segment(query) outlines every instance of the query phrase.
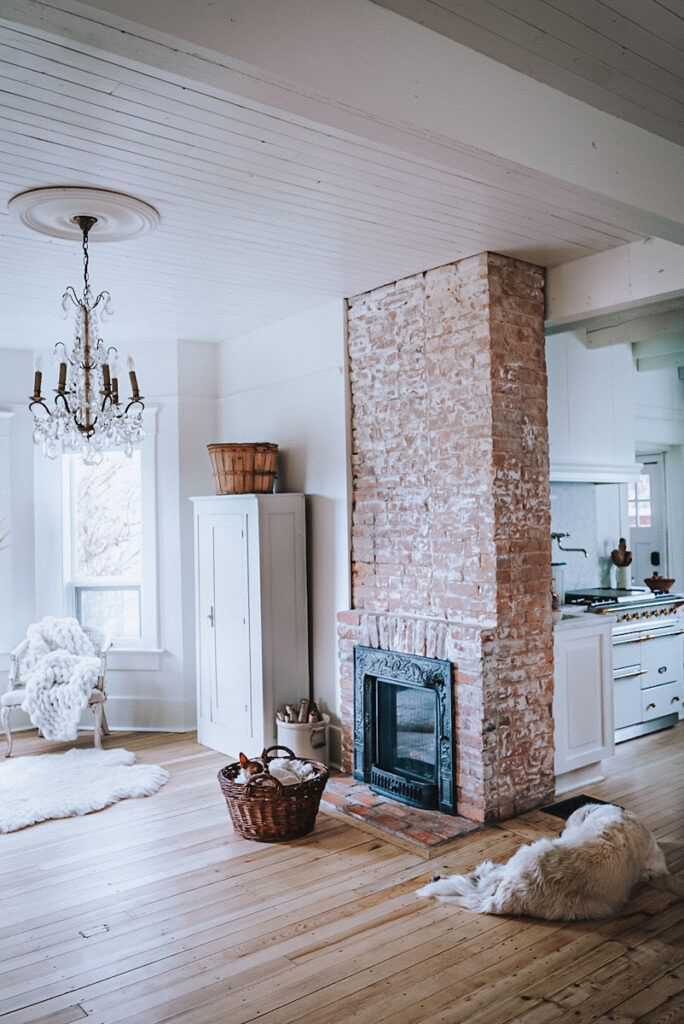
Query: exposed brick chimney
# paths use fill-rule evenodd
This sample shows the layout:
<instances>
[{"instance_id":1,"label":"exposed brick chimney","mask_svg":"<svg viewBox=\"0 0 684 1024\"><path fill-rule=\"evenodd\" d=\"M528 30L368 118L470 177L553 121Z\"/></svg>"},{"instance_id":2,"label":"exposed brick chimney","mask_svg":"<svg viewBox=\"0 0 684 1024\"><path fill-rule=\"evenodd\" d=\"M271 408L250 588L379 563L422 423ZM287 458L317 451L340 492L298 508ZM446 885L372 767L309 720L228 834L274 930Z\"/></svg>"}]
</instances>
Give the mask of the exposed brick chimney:
<instances>
[{"instance_id":1,"label":"exposed brick chimney","mask_svg":"<svg viewBox=\"0 0 684 1024\"><path fill-rule=\"evenodd\" d=\"M542 804L553 796L553 639L550 597L550 502L543 318L543 269L514 259L486 253L354 297L349 303L348 334L352 414L353 528L352 547L353 607L339 615L344 769L351 771L353 704L352 657L355 643L451 660L453 666L456 717L458 813L481 821L501 819Z\"/></svg>"}]
</instances>

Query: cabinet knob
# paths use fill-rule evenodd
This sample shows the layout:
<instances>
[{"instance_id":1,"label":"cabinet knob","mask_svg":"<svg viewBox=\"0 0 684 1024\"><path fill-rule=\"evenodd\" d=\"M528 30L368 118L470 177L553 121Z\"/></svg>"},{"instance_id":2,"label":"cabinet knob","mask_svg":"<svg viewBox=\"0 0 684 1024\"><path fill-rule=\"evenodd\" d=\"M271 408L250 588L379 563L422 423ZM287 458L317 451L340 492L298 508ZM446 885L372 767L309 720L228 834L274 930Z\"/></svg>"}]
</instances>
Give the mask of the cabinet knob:
<instances>
[{"instance_id":1,"label":"cabinet knob","mask_svg":"<svg viewBox=\"0 0 684 1024\"><path fill-rule=\"evenodd\" d=\"M657 669L658 674L663 674L667 672L667 666L662 666Z\"/></svg>"},{"instance_id":2,"label":"cabinet knob","mask_svg":"<svg viewBox=\"0 0 684 1024\"><path fill-rule=\"evenodd\" d=\"M656 707L656 704L654 702L650 702L647 706L647 709L654 708Z\"/></svg>"},{"instance_id":3,"label":"cabinet knob","mask_svg":"<svg viewBox=\"0 0 684 1024\"><path fill-rule=\"evenodd\" d=\"M680 702L680 700L679 696L674 696L671 701L671 703Z\"/></svg>"}]
</instances>

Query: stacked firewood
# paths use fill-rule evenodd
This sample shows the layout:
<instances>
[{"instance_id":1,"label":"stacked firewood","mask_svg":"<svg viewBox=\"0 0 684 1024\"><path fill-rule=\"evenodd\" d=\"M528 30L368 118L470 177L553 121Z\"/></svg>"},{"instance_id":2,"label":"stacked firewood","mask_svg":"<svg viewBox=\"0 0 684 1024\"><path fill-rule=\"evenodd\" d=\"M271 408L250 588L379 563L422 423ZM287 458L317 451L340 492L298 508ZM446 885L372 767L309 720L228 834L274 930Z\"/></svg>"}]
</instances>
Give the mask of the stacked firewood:
<instances>
[{"instance_id":1,"label":"stacked firewood","mask_svg":"<svg viewBox=\"0 0 684 1024\"><path fill-rule=\"evenodd\" d=\"M285 705L285 709L277 711L276 716L278 721L290 723L313 723L323 721L323 717L318 708L316 702L307 698L301 698L298 709L295 705L289 704Z\"/></svg>"}]
</instances>

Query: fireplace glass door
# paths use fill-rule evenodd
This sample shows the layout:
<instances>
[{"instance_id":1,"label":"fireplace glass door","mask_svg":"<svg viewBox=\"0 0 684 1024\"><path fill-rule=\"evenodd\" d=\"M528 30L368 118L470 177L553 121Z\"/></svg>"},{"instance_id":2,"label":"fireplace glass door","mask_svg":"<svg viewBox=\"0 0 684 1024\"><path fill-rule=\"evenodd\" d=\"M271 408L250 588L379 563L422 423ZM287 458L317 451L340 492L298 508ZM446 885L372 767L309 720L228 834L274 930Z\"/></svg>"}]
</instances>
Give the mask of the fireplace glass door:
<instances>
[{"instance_id":1,"label":"fireplace glass door","mask_svg":"<svg viewBox=\"0 0 684 1024\"><path fill-rule=\"evenodd\" d=\"M399 684L378 679L376 687L376 764L382 771L395 773L415 781L435 783L437 779L437 745L436 741L437 719L436 697L434 690L415 686Z\"/></svg>"}]
</instances>

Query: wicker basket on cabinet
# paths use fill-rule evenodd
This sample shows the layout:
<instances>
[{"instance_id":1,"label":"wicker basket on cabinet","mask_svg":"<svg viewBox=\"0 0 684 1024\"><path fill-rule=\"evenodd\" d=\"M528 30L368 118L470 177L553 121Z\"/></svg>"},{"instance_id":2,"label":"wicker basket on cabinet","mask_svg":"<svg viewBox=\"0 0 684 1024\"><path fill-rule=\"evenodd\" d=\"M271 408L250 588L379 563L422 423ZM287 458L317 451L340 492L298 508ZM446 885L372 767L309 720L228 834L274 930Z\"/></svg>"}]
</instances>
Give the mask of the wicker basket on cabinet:
<instances>
[{"instance_id":1,"label":"wicker basket on cabinet","mask_svg":"<svg viewBox=\"0 0 684 1024\"><path fill-rule=\"evenodd\" d=\"M217 494L272 493L276 474L278 444L265 443L223 443L211 444L207 446L212 465Z\"/></svg>"}]
</instances>

